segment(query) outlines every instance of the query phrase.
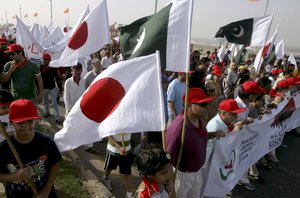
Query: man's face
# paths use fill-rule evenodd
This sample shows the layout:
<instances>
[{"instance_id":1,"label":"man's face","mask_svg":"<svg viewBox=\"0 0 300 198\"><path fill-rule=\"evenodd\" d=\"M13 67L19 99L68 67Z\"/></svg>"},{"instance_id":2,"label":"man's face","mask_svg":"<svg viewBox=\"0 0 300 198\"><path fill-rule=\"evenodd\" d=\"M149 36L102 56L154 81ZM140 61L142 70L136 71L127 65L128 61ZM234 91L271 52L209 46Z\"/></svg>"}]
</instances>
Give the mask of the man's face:
<instances>
[{"instance_id":1,"label":"man's face","mask_svg":"<svg viewBox=\"0 0 300 198\"><path fill-rule=\"evenodd\" d=\"M22 57L21 52L17 53L18 52L14 52L10 53L10 58L16 62L19 62L20 61Z\"/></svg>"},{"instance_id":2,"label":"man's face","mask_svg":"<svg viewBox=\"0 0 300 198\"><path fill-rule=\"evenodd\" d=\"M238 116L236 113L225 112L225 110L222 114L222 119L227 125L231 124L235 122Z\"/></svg>"},{"instance_id":3,"label":"man's face","mask_svg":"<svg viewBox=\"0 0 300 198\"><path fill-rule=\"evenodd\" d=\"M97 74L99 74L101 71L101 63L99 62L97 63L92 64L93 71Z\"/></svg>"},{"instance_id":4,"label":"man's face","mask_svg":"<svg viewBox=\"0 0 300 198\"><path fill-rule=\"evenodd\" d=\"M198 118L203 118L208 112L208 107L209 103L193 103L195 104L191 104L190 109L192 115Z\"/></svg>"},{"instance_id":5,"label":"man's face","mask_svg":"<svg viewBox=\"0 0 300 198\"><path fill-rule=\"evenodd\" d=\"M82 72L82 68L74 68L72 69L73 75L73 76L78 77L80 77Z\"/></svg>"},{"instance_id":6,"label":"man's face","mask_svg":"<svg viewBox=\"0 0 300 198\"><path fill-rule=\"evenodd\" d=\"M49 59L43 59L43 64L46 66L48 66L51 60Z\"/></svg>"},{"instance_id":7,"label":"man's face","mask_svg":"<svg viewBox=\"0 0 300 198\"><path fill-rule=\"evenodd\" d=\"M34 127L35 121L33 118L32 120L22 121L24 122L13 123L13 124L15 131L16 135L18 138L18 139L26 141L27 140L31 140L34 134Z\"/></svg>"}]
</instances>

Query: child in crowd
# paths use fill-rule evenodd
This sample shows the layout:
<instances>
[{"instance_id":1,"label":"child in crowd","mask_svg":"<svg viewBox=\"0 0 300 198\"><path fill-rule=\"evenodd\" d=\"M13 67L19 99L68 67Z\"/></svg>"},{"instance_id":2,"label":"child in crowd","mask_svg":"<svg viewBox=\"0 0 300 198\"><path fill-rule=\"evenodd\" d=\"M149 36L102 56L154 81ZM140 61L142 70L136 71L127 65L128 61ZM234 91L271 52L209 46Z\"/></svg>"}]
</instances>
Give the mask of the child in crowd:
<instances>
[{"instance_id":1,"label":"child in crowd","mask_svg":"<svg viewBox=\"0 0 300 198\"><path fill-rule=\"evenodd\" d=\"M172 166L170 162L170 156L163 150L161 145L157 144L149 144L145 146L145 147L137 157L136 160L137 167L142 177L142 181L136 193L136 198L172 198L176 197L174 185L173 180L173 170Z\"/></svg>"}]
</instances>

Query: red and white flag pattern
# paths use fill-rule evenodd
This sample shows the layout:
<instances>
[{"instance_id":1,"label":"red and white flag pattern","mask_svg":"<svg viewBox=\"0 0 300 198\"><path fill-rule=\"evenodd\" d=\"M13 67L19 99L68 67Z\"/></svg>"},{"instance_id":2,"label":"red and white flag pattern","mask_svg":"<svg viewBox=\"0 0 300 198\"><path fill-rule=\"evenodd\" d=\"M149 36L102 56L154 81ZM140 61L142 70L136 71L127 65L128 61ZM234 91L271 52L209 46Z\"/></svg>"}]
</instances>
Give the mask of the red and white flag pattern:
<instances>
[{"instance_id":1,"label":"red and white flag pattern","mask_svg":"<svg viewBox=\"0 0 300 198\"><path fill-rule=\"evenodd\" d=\"M161 131L165 126L165 120L161 82L160 66L160 62L158 51L156 54L140 57L117 63L112 65L98 76L82 96L75 104L66 118L64 122L64 126L60 131L56 133L54 139L60 151L65 151L73 149L81 145L92 143L98 141L104 137L112 135L145 131Z\"/></svg>"},{"instance_id":2,"label":"red and white flag pattern","mask_svg":"<svg viewBox=\"0 0 300 198\"><path fill-rule=\"evenodd\" d=\"M72 35L68 43L59 60L52 61L49 65L53 67L66 66L70 66L69 63L75 60L89 55L99 50L106 44L110 43L109 25L106 0L101 0L98 6L93 9L86 17Z\"/></svg>"}]
</instances>

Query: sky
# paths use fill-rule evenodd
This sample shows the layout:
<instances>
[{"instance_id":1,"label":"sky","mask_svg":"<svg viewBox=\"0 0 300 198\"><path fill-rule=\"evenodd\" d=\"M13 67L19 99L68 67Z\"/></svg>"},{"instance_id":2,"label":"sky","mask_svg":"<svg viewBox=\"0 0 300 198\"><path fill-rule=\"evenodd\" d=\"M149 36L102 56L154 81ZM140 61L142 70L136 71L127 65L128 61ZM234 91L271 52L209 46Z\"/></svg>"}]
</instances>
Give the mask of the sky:
<instances>
[{"instance_id":1,"label":"sky","mask_svg":"<svg viewBox=\"0 0 300 198\"><path fill-rule=\"evenodd\" d=\"M274 14L273 21L269 36L270 38L278 24L281 26L278 33L277 40L284 39L286 46L296 47L300 49L300 41L299 37L300 27L300 21L299 23L300 13L298 10L300 6L300 0L256 0L256 2L249 0L194 0L192 28L192 40L197 38L206 39L212 39L213 35L217 32L220 27L232 22L248 18L256 17L260 17L264 15L265 9L267 6L266 14ZM17 22L12 17L16 15L20 16L20 9L21 11L22 19L25 24L30 25L37 21L40 25L49 25L51 20L51 12L50 5L51 0L9 0L10 3L2 4L0 11L1 24L5 24L5 11L9 22L14 24ZM128 24L142 17L153 14L155 9L155 0L107 0L108 13L109 17L109 23ZM74 25L85 8L89 5L91 10L98 4L99 0L52 0L52 4L53 22L54 26L65 27L65 21L68 21L68 14L63 13L66 8L69 8L69 20L70 26ZM160 9L171 0L157 0L157 10ZM33 17L33 13L38 13L38 17ZM27 13L28 17L24 18Z\"/></svg>"}]
</instances>

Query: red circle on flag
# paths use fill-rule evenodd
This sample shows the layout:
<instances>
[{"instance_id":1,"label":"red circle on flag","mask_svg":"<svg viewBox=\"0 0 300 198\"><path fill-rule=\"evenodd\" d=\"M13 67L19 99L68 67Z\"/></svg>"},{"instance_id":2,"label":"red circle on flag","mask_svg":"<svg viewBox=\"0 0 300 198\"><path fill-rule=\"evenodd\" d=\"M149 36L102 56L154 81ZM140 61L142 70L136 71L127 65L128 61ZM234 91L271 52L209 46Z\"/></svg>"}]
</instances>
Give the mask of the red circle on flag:
<instances>
[{"instance_id":1,"label":"red circle on flag","mask_svg":"<svg viewBox=\"0 0 300 198\"><path fill-rule=\"evenodd\" d=\"M80 107L84 115L88 118L98 123L100 123L108 117L118 106L122 99L125 95L125 90L121 84L117 80L107 77L108 78L103 78L92 84L89 88L87 92L83 95L80 103Z\"/></svg>"},{"instance_id":2,"label":"red circle on flag","mask_svg":"<svg viewBox=\"0 0 300 198\"><path fill-rule=\"evenodd\" d=\"M80 25L73 34L68 43L67 46L72 49L75 50L79 48L85 44L87 40L88 34L88 26L86 22L85 21L80 24Z\"/></svg>"}]
</instances>

